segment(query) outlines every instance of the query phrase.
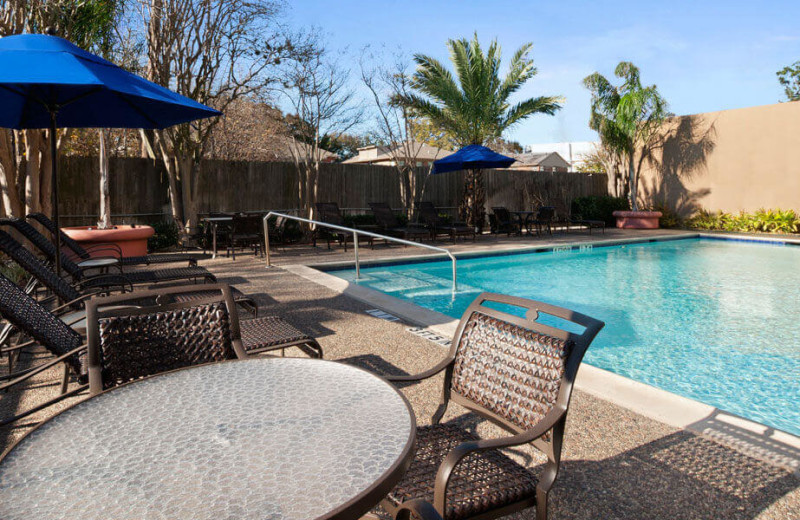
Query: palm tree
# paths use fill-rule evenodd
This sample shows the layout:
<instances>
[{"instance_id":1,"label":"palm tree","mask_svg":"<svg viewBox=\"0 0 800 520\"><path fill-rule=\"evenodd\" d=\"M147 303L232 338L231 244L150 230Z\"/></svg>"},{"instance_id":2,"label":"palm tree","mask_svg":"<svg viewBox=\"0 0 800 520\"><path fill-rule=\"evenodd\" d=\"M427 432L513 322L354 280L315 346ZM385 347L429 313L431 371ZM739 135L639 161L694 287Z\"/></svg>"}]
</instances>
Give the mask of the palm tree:
<instances>
[{"instance_id":1,"label":"palm tree","mask_svg":"<svg viewBox=\"0 0 800 520\"><path fill-rule=\"evenodd\" d=\"M439 61L426 55L417 54L413 57L418 67L412 79L412 87L416 92L397 97L417 115L428 119L436 126L446 131L457 145L461 147L473 144L485 145L531 115L541 113L552 115L561 108L561 98L556 96L544 96L526 99L511 106L509 98L538 73L530 55L532 43L525 44L513 54L506 77L500 79L501 48L494 39L484 53L476 33L472 40L462 39L448 41L450 56L457 78ZM464 196L461 207L462 216L472 225L481 227L485 218L483 180L481 170L475 170L466 175Z\"/></svg>"},{"instance_id":2,"label":"palm tree","mask_svg":"<svg viewBox=\"0 0 800 520\"><path fill-rule=\"evenodd\" d=\"M654 85L642 87L639 69L631 62L620 62L615 69L615 75L623 80L622 86L614 86L603 76L596 72L584 79L584 84L592 93L592 110L589 126L598 132L603 147L613 153L626 158L628 173L628 194L632 211L638 211L638 172L658 129L669 114L667 104ZM635 162L636 149L640 149L638 169Z\"/></svg>"}]
</instances>

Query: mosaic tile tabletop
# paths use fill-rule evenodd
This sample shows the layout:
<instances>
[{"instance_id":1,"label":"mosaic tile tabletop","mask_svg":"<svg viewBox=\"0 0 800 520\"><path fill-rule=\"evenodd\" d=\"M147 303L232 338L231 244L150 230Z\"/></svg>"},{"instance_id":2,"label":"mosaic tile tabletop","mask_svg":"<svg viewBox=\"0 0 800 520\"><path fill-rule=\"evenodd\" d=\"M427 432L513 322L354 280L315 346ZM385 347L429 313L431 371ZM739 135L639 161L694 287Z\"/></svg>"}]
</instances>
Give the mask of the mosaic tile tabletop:
<instances>
[{"instance_id":1,"label":"mosaic tile tabletop","mask_svg":"<svg viewBox=\"0 0 800 520\"><path fill-rule=\"evenodd\" d=\"M308 519L320 517L366 490L401 458L413 432L413 420L405 401L389 384L359 369L333 362L285 358L229 362L174 372L116 389L68 410L30 434L0 463L0 518L5 520L66 518L163 519Z\"/></svg>"}]
</instances>

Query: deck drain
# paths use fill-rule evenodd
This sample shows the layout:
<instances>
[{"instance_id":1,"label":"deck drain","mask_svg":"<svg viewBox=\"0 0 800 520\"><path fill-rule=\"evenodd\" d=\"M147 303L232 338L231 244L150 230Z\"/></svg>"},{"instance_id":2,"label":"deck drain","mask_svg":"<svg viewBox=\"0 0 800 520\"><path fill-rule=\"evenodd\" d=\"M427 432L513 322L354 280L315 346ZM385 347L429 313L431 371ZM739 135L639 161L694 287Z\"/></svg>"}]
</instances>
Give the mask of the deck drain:
<instances>
[{"instance_id":1,"label":"deck drain","mask_svg":"<svg viewBox=\"0 0 800 520\"><path fill-rule=\"evenodd\" d=\"M385 312L379 309L370 309L365 311L368 314L374 317L388 321L398 321L401 319L391 314Z\"/></svg>"},{"instance_id":2,"label":"deck drain","mask_svg":"<svg viewBox=\"0 0 800 520\"><path fill-rule=\"evenodd\" d=\"M410 327L405 329L411 333L443 346L450 347L451 345L451 339L440 335L437 333L427 328L421 327Z\"/></svg>"}]
</instances>

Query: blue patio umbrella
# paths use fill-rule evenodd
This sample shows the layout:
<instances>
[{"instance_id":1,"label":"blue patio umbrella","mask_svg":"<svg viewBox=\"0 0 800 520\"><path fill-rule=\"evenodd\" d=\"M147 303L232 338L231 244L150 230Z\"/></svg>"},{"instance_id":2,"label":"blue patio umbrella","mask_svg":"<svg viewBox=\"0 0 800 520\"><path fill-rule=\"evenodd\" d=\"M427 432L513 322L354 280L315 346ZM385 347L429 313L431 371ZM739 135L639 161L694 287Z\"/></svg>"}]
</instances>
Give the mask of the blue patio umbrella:
<instances>
[{"instance_id":1,"label":"blue patio umbrella","mask_svg":"<svg viewBox=\"0 0 800 520\"><path fill-rule=\"evenodd\" d=\"M474 170L498 168L506 168L516 161L516 159L497 153L486 147L479 145L469 145L450 155L441 159L434 161L432 173L436 174L453 171L462 170ZM473 179L472 183L473 195L473 202L472 206L469 210L473 216L480 214L477 199L474 195L476 189L477 180ZM483 225L483 216L479 218L475 217L475 224L481 229Z\"/></svg>"},{"instance_id":2,"label":"blue patio umbrella","mask_svg":"<svg viewBox=\"0 0 800 520\"><path fill-rule=\"evenodd\" d=\"M133 74L56 36L27 34L0 38L0 127L16 129L50 129L53 137L57 128L130 128L161 129L188 121L220 115L218 111L173 92ZM53 220L58 227L58 204L56 140L51 138L52 171ZM60 251L60 233L54 233L55 247ZM56 254L56 272L60 273L60 257Z\"/></svg>"},{"instance_id":3,"label":"blue patio umbrella","mask_svg":"<svg viewBox=\"0 0 800 520\"><path fill-rule=\"evenodd\" d=\"M486 147L479 145L469 145L450 155L434 162L433 167L433 174L443 173L452 171L500 168L508 168L516 159L499 154Z\"/></svg>"}]
</instances>

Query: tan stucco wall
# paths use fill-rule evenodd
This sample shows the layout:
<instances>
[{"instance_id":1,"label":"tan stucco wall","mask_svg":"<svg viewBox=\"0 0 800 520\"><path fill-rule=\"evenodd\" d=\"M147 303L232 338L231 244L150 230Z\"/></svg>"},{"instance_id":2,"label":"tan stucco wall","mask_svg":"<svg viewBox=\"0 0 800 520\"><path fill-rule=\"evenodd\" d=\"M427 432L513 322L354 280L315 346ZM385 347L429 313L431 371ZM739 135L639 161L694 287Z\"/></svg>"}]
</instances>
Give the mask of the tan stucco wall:
<instances>
[{"instance_id":1,"label":"tan stucco wall","mask_svg":"<svg viewBox=\"0 0 800 520\"><path fill-rule=\"evenodd\" d=\"M800 101L672 118L665 123L662 133L662 148L654 153L655 161L643 165L640 178L639 195L647 206L665 205L685 216L699 209L720 210L731 212L752 211L761 208L776 208L800 210Z\"/></svg>"}]
</instances>

